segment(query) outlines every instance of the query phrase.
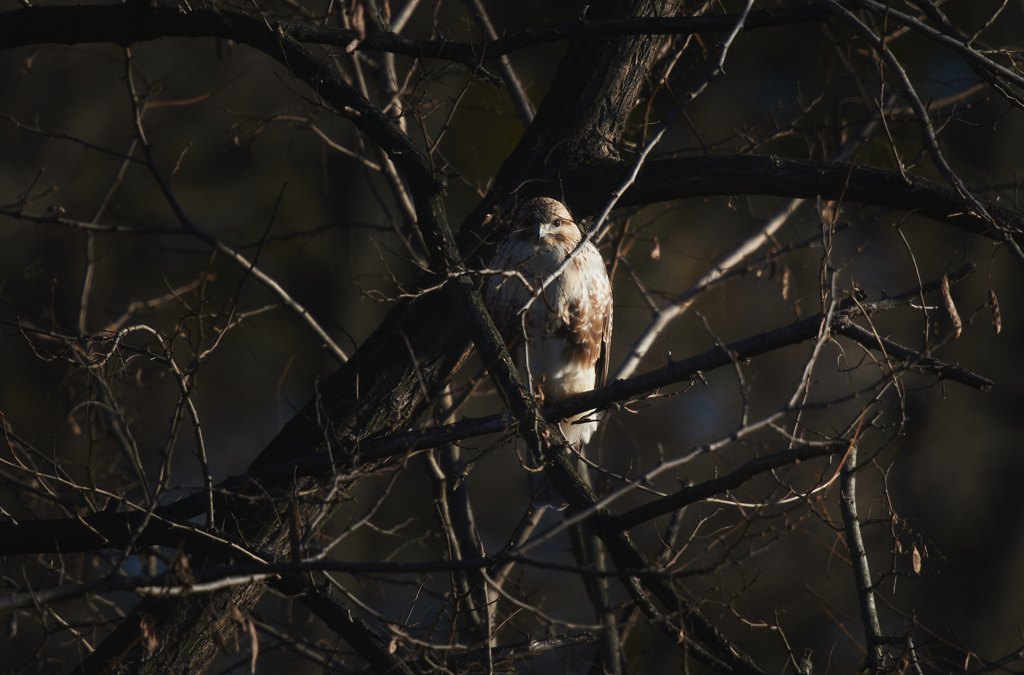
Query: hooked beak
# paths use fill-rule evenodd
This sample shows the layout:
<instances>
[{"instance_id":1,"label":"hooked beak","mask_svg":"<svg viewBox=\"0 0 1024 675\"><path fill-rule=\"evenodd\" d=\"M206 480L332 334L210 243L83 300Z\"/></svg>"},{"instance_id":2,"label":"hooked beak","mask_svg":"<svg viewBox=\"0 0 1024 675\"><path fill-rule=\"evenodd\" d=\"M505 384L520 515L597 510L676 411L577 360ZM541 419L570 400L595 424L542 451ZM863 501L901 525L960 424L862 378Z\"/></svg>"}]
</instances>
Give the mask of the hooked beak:
<instances>
[{"instance_id":1,"label":"hooked beak","mask_svg":"<svg viewBox=\"0 0 1024 675\"><path fill-rule=\"evenodd\" d=\"M537 237L538 241L542 241L548 233L549 234L553 229L551 223L542 221L537 223Z\"/></svg>"}]
</instances>

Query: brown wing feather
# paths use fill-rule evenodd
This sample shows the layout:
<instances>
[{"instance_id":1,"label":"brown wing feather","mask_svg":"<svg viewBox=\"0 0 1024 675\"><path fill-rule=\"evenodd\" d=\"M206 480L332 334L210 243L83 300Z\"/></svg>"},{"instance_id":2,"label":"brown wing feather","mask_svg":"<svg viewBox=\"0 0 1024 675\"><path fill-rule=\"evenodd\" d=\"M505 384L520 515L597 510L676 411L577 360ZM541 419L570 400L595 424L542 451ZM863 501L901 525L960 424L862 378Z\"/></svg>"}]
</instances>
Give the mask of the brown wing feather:
<instances>
[{"instance_id":1,"label":"brown wing feather","mask_svg":"<svg viewBox=\"0 0 1024 675\"><path fill-rule=\"evenodd\" d=\"M613 327L613 303L610 295L606 307L606 312L604 324L604 328L601 343L601 355L598 362L595 388L600 388L607 384L609 368L612 331Z\"/></svg>"},{"instance_id":2,"label":"brown wing feather","mask_svg":"<svg viewBox=\"0 0 1024 675\"><path fill-rule=\"evenodd\" d=\"M590 248L582 263L585 277L584 282L588 290L589 308L591 332L587 339L595 353L590 361L595 367L595 388L603 386L607 380L610 357L610 348L613 323L613 298L605 264L596 248Z\"/></svg>"}]
</instances>

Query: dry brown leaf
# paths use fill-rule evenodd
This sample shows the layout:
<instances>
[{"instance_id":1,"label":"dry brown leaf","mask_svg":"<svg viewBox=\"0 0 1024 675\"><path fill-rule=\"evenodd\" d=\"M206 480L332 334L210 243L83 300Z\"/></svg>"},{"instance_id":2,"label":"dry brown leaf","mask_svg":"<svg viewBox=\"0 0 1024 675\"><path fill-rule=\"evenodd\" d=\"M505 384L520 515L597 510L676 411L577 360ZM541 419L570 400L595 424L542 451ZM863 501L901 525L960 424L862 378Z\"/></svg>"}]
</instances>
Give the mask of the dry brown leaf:
<instances>
[{"instance_id":1,"label":"dry brown leaf","mask_svg":"<svg viewBox=\"0 0 1024 675\"><path fill-rule=\"evenodd\" d=\"M913 545L911 554L912 560L912 564L913 570L915 574L920 574L922 563L922 556L916 545Z\"/></svg>"},{"instance_id":2,"label":"dry brown leaf","mask_svg":"<svg viewBox=\"0 0 1024 675\"><path fill-rule=\"evenodd\" d=\"M826 200L819 197L817 203L817 207L821 222L827 225L832 225L836 220L838 209L838 202L829 200Z\"/></svg>"},{"instance_id":3,"label":"dry brown leaf","mask_svg":"<svg viewBox=\"0 0 1024 675\"><path fill-rule=\"evenodd\" d=\"M81 428L75 419L73 414L67 417L67 422L71 428L73 433L77 436L82 436L83 432Z\"/></svg>"},{"instance_id":4,"label":"dry brown leaf","mask_svg":"<svg viewBox=\"0 0 1024 675\"><path fill-rule=\"evenodd\" d=\"M351 54L365 38L366 32L365 14L363 6L361 2L357 2L352 9L350 13L351 28L357 33L358 37L345 47L346 54Z\"/></svg>"},{"instance_id":5,"label":"dry brown leaf","mask_svg":"<svg viewBox=\"0 0 1024 675\"><path fill-rule=\"evenodd\" d=\"M246 623L250 637L250 647L251 651L250 668L250 673L255 673L259 651L258 637L255 625L251 618L247 617L246 619Z\"/></svg>"},{"instance_id":6,"label":"dry brown leaf","mask_svg":"<svg viewBox=\"0 0 1024 675\"><path fill-rule=\"evenodd\" d=\"M159 646L159 641L154 632L154 624L152 619L147 613L140 618L140 627L148 656L151 658Z\"/></svg>"},{"instance_id":7,"label":"dry brown leaf","mask_svg":"<svg viewBox=\"0 0 1024 675\"><path fill-rule=\"evenodd\" d=\"M652 246L650 253L650 258L656 261L661 259L660 243L657 237L653 237Z\"/></svg>"},{"instance_id":8,"label":"dry brown leaf","mask_svg":"<svg viewBox=\"0 0 1024 675\"><path fill-rule=\"evenodd\" d=\"M944 275L941 282L941 290L945 305L952 322L954 329L954 339L958 338L961 334L962 330L962 322L959 316L952 298L950 292L948 276Z\"/></svg>"},{"instance_id":9,"label":"dry brown leaf","mask_svg":"<svg viewBox=\"0 0 1024 675\"><path fill-rule=\"evenodd\" d=\"M992 318L993 327L996 334L1001 333L1001 314L998 301L994 291L991 287L989 290L989 302Z\"/></svg>"},{"instance_id":10,"label":"dry brown leaf","mask_svg":"<svg viewBox=\"0 0 1024 675\"><path fill-rule=\"evenodd\" d=\"M191 570L188 555L179 551L168 566L168 570L175 581L182 585L191 586L195 581L195 577Z\"/></svg>"}]
</instances>

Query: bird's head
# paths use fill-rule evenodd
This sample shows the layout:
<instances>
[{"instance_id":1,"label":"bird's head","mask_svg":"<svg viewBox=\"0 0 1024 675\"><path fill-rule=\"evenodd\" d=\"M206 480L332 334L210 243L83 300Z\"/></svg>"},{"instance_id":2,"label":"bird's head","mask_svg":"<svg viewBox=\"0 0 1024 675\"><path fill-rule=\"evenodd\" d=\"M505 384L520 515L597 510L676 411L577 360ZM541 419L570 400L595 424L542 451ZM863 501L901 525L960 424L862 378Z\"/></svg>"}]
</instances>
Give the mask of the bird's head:
<instances>
[{"instance_id":1,"label":"bird's head","mask_svg":"<svg viewBox=\"0 0 1024 675\"><path fill-rule=\"evenodd\" d=\"M565 205L554 199L542 197L531 199L519 208L513 230L513 236L533 244L552 246L557 244L574 246L581 240L581 233Z\"/></svg>"}]
</instances>

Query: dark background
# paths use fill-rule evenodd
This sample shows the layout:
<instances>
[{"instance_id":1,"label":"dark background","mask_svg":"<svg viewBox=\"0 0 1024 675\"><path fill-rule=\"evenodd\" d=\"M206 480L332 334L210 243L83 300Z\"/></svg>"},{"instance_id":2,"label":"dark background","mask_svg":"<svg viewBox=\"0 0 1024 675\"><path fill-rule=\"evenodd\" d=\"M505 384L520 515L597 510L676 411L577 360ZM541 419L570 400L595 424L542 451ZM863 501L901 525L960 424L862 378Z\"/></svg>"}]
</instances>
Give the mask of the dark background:
<instances>
[{"instance_id":1,"label":"dark background","mask_svg":"<svg viewBox=\"0 0 1024 675\"><path fill-rule=\"evenodd\" d=\"M880 588L883 633L919 626L917 639L965 665L951 645L994 659L1019 647L1024 611L1021 493L1024 374L1021 269L989 240L913 215L850 204L843 206L833 251L843 289L859 287L874 301L973 262L979 269L952 290L965 330L935 355L996 381L991 394L913 374L886 395L878 430L865 429L861 452L878 454L861 482L861 517L884 519L866 530L875 571L895 567L905 574ZM132 47L137 79L153 89L144 123L166 173L188 146L171 186L193 221L252 258L281 198L258 264L311 312L350 355L392 307L398 288L411 291L419 274L406 261L388 220L398 216L384 180L283 117L309 117L338 144L356 148L353 127L312 105L284 67L248 48L199 39L164 39ZM683 585L733 639L773 673L785 665L777 624L794 650L813 648L816 668L853 674L864 650L846 547L822 517L839 518L835 485L806 506L758 510L715 502L689 507L682 537L693 536L683 560L695 570L714 566ZM0 206L17 205L27 192L26 212L62 208L71 218L90 220L122 161L77 143L19 129L11 120L122 153L134 138L121 49L110 45L46 46L0 51ZM75 330L85 258L83 232L0 217L0 411L11 428L37 448L54 454L71 476L118 492L133 480L120 452L109 439L88 440L81 427L90 380L66 363L41 359L16 323ZM757 153L826 160L839 146L838 122L855 126L869 112L820 25L813 23L741 34L722 75L687 110L655 153ZM226 336L198 379L197 397L214 479L241 473L336 366L310 330L280 307L254 317ZM259 308L274 299L236 266L189 237L97 234L87 329L98 332L135 302L161 296L208 273L207 311L221 311L239 294L240 310ZM455 172L445 204L453 224L470 212L523 131L506 93L479 81L454 105L469 80L466 69L428 61L410 98L432 140L448 124L438 157ZM658 299L679 294L783 204L783 198L740 196L661 203L628 214L640 235L626 257ZM636 473L700 444L729 434L738 427L743 403L736 371L724 367L674 396L655 399L611 416L592 451L611 471ZM788 254L774 265L703 294L694 308L725 342L779 327L820 310L821 246ZM983 198L1015 200L1024 115L984 91L940 121L942 147L955 170ZM446 554L423 464L413 459L374 519L378 531L358 530L343 546L345 559L438 559ZM480 461L467 480L486 550L503 547L527 507L526 478L510 445ZM148 467L158 466L178 388L163 370L139 357L127 363L115 384ZM894 46L923 99L952 95L979 81L958 57L911 33ZM811 350L808 343L756 358L743 366L753 420L775 410L789 397ZM101 221L176 226L174 215L143 165L133 164ZM840 339L819 360L810 399L828 402L876 380L880 371L862 362L863 351ZM920 129L912 119L891 124L864 147L855 161L895 170L894 147L910 172L940 178L921 148ZM874 318L876 331L917 350L946 336L951 324L936 294L926 312L906 307ZM576 578L530 568L519 583L553 616L583 624L593 620ZM0 637L5 669L62 672L79 651L73 641L57 640L33 659L42 630L25 619L15 640ZM419 583L346 579L355 594L390 616L434 621L429 593L410 610ZM657 480L663 490L722 472L783 443L777 436L760 434ZM650 312L627 271L618 267L612 371L648 323ZM579 17L585 2L487 2L499 33ZM710 349L716 341L693 311L663 335L640 370ZM478 33L459 2L419 6L404 34L431 37L431 12L452 40L477 39ZM681 654L652 629L640 628L626 643L633 672L672 672ZM512 62L536 105L548 89L563 43L513 53ZM982 38L987 46L1021 48L1024 8L1013 2ZM201 299L191 290L178 303L133 317L171 336ZM361 483L336 517L339 529L371 505L392 476L384 473ZM809 413L807 424L825 431L844 428L868 400L861 398ZM202 484L191 435L179 440L172 483L185 490ZM808 202L777 235L780 245L806 240L822 230L816 208ZM60 514L0 482L0 506L21 520ZM998 3L954 0L943 8L960 26L976 27ZM807 489L838 466L821 460L791 469L787 479ZM683 57L670 83L674 92L689 88L700 72L699 48ZM268 596L260 607L268 615L301 628L306 611ZM502 409L487 382L461 412L470 417ZM772 481L757 479L733 496L749 501L780 497ZM849 55L875 97L877 70L855 46ZM720 545L746 517L748 547L724 551ZM990 287L999 298L1003 331L996 336L986 304ZM653 527L645 524L632 533L645 551L661 546ZM565 541L555 539L538 554L570 562ZM671 94L660 91L649 118L658 122L671 106ZM919 579L910 574L910 546L926 551ZM540 672L575 667L551 656L531 666ZM541 629L524 619L510 624L508 639ZM86 603L67 603L64 618L87 616ZM2 571L20 580L23 561L10 559ZM276 673L284 656L270 655L260 667ZM427 586L443 592L449 580L441 574ZM306 635L331 638L312 622ZM127 611L131 596L109 596ZM481 368L473 358L462 380ZM616 508L640 502L634 494Z\"/></svg>"}]
</instances>

